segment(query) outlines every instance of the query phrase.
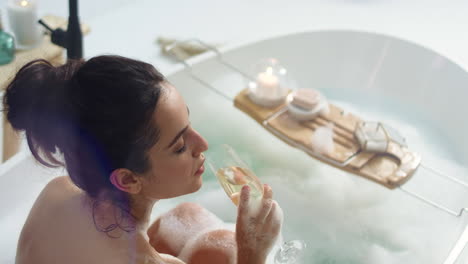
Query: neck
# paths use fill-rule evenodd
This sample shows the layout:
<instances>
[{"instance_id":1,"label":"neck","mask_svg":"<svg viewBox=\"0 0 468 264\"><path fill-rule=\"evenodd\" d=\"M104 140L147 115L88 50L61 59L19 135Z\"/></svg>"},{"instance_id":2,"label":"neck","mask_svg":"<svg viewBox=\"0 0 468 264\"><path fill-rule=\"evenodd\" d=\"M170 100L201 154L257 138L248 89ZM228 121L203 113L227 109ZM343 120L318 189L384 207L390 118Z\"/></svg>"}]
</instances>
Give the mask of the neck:
<instances>
[{"instance_id":1,"label":"neck","mask_svg":"<svg viewBox=\"0 0 468 264\"><path fill-rule=\"evenodd\" d=\"M143 230L145 233L149 225L152 209L154 205L157 200L150 200L145 198L137 197L131 197L131 207L130 212L131 214L135 219L136 226L137 230Z\"/></svg>"},{"instance_id":2,"label":"neck","mask_svg":"<svg viewBox=\"0 0 468 264\"><path fill-rule=\"evenodd\" d=\"M92 211L93 211L93 219L97 229L100 231L108 233L108 235L115 237L119 237L123 231L134 233L134 232L146 234L146 231L149 225L152 209L157 200L150 200L140 196L131 196L129 202L129 207L116 204L116 203L108 198L109 196L101 195L96 199L90 199ZM112 228L111 231L105 231L109 228L117 224L120 228Z\"/></svg>"}]
</instances>

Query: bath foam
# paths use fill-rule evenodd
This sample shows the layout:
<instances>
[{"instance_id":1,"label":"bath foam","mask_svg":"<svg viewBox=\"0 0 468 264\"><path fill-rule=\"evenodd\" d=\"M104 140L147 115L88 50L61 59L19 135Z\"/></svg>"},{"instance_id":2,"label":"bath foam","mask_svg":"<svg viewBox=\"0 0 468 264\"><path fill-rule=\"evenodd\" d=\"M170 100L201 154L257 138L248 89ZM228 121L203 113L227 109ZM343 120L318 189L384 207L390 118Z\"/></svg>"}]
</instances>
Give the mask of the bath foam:
<instances>
[{"instance_id":1,"label":"bath foam","mask_svg":"<svg viewBox=\"0 0 468 264\"><path fill-rule=\"evenodd\" d=\"M311 142L313 149L317 150L320 154L324 155L328 154L328 155L334 151L333 132L334 127L333 123L331 123L324 126L318 127L313 135L311 139Z\"/></svg>"},{"instance_id":2,"label":"bath foam","mask_svg":"<svg viewBox=\"0 0 468 264\"><path fill-rule=\"evenodd\" d=\"M304 239L308 242L307 256L311 263L351 263L381 263L367 260L366 255L361 253L371 250L372 246L378 246L381 250L375 251L373 260L385 257L389 263L439 263L445 256L445 251L453 241L454 237L446 229L456 223L452 217L438 212L442 217L429 216L427 220L421 221L421 211L414 209L422 206L419 202L407 197L395 197L394 193L383 193L376 186L335 169L324 168L319 171L320 178L310 182L301 190L294 190L294 186L284 182L283 175L276 177L270 176L276 174L274 170L262 172L262 175L270 175L269 181L276 193L276 197L286 210L285 225L286 239ZM433 237L434 233L441 234L435 242ZM316 173L305 176L317 178ZM441 241L446 241L445 250L442 245ZM429 253L426 248L432 248Z\"/></svg>"}]
</instances>

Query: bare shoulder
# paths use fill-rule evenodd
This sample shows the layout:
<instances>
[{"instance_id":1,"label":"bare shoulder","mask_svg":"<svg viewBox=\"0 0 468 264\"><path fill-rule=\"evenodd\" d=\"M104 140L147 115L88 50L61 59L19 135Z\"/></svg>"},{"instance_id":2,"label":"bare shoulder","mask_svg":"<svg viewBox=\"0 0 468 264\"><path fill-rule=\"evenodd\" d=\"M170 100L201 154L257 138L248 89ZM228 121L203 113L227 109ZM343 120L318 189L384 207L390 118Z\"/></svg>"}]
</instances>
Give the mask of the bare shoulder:
<instances>
[{"instance_id":1,"label":"bare shoulder","mask_svg":"<svg viewBox=\"0 0 468 264\"><path fill-rule=\"evenodd\" d=\"M70 198L79 194L83 192L72 183L68 176L60 176L54 178L47 183L38 196L35 201L29 215L29 218L34 217L37 215L45 215L43 214L38 214L38 211L51 213L53 213L49 210L58 209L57 206L61 205L65 201L70 200Z\"/></svg>"},{"instance_id":2,"label":"bare shoulder","mask_svg":"<svg viewBox=\"0 0 468 264\"><path fill-rule=\"evenodd\" d=\"M45 186L37 198L34 206L39 206L45 201L47 204L52 205L51 203L58 202L66 200L75 195L84 192L72 183L71 179L67 176L58 176L49 181Z\"/></svg>"},{"instance_id":3,"label":"bare shoulder","mask_svg":"<svg viewBox=\"0 0 468 264\"><path fill-rule=\"evenodd\" d=\"M66 192L72 191L76 192L81 190L75 185L74 185L70 178L67 176L59 176L54 178L48 182L44 189L46 191L52 191L59 192L57 191Z\"/></svg>"},{"instance_id":4,"label":"bare shoulder","mask_svg":"<svg viewBox=\"0 0 468 264\"><path fill-rule=\"evenodd\" d=\"M67 176L59 176L50 180L47 186L65 186L71 184L71 181L69 177Z\"/></svg>"},{"instance_id":5,"label":"bare shoulder","mask_svg":"<svg viewBox=\"0 0 468 264\"><path fill-rule=\"evenodd\" d=\"M39 195L34 203L22 228L17 246L17 263L31 263L30 259L38 259L38 256L44 256L43 252L48 250L54 246L60 244L58 242L65 234L69 234L79 228L77 224L79 220L77 215L74 216L68 212L75 209L68 205L72 205L73 196L80 193L80 190L74 186L69 178L65 176L61 176L53 179L48 182ZM67 228L67 224L76 227L72 229ZM39 239L46 236L47 240ZM37 261L34 263L41 263L41 261ZM62 243L62 247L67 246Z\"/></svg>"}]
</instances>

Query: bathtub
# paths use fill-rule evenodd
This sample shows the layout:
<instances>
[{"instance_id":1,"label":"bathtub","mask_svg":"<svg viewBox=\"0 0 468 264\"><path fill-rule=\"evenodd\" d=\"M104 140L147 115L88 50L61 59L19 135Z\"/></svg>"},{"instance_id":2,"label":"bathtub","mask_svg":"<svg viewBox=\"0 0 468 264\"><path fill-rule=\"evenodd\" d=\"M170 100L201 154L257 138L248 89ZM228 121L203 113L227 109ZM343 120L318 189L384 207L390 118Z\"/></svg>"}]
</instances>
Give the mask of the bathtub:
<instances>
[{"instance_id":1,"label":"bathtub","mask_svg":"<svg viewBox=\"0 0 468 264\"><path fill-rule=\"evenodd\" d=\"M468 204L468 188L462 185L424 170L418 170L412 179L403 186L407 190L423 197L426 202L399 189L390 190L358 176L343 172L319 162L302 152L287 145L268 132L249 117L234 107L231 98L246 86L242 76L222 64L214 53L207 53L187 61L190 71L182 67L167 77L183 94L191 111L191 123L208 141L211 146L227 143L233 146L264 183L270 184L285 216L283 230L284 240L301 239L306 241L307 246L304 263L421 263L430 264L467 263L466 234L462 235L468 223L468 213L459 211ZM429 165L462 182L468 182L468 142L464 136L468 134L468 125L463 114L468 112L464 98L468 98L468 73L441 55L416 44L388 36L364 32L342 31L323 31L298 33L222 49L222 59L247 73L260 58L275 57L286 67L296 82L291 85L297 88L308 87L320 90L332 102L366 119L383 121L397 129L404 135L410 148L421 153L424 165ZM20 229L35 198L47 181L65 171L44 169L35 163L28 151L22 151L0 167L1 186L0 243L0 263L13 263ZM207 171L204 175L204 185L198 193L158 202L152 215L153 219L182 201L198 202L228 222L235 222L236 209L218 185L214 176ZM438 208L433 204L442 206L445 210Z\"/></svg>"}]
</instances>

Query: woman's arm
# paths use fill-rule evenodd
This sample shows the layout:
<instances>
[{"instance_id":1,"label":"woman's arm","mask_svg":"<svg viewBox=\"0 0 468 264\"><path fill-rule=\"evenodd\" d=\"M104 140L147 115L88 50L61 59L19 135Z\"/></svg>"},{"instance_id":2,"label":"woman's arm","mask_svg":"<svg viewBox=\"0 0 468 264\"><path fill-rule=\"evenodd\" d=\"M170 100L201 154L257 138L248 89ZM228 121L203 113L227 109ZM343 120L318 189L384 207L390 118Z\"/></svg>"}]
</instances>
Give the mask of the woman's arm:
<instances>
[{"instance_id":1,"label":"woman's arm","mask_svg":"<svg viewBox=\"0 0 468 264\"><path fill-rule=\"evenodd\" d=\"M281 223L282 214L281 209L276 202L272 200L272 189L265 185L263 198L255 210L249 206L249 192L246 188L241 191L241 198L238 210L238 216L235 233L228 230L212 230L208 232L196 233L206 227L207 220L214 216L196 204L188 203L181 204L159 218L152 226L148 232L152 246L164 244L171 245L170 241L174 239L185 241L183 248L170 254L178 257L178 261L184 261L189 264L218 264L223 263L236 264L264 264L267 256L278 235ZM173 230L175 221L179 221L181 225L189 220L190 225L182 230ZM166 247L154 248L159 252L172 252ZM172 223L168 226L164 225L165 220Z\"/></svg>"}]
</instances>

